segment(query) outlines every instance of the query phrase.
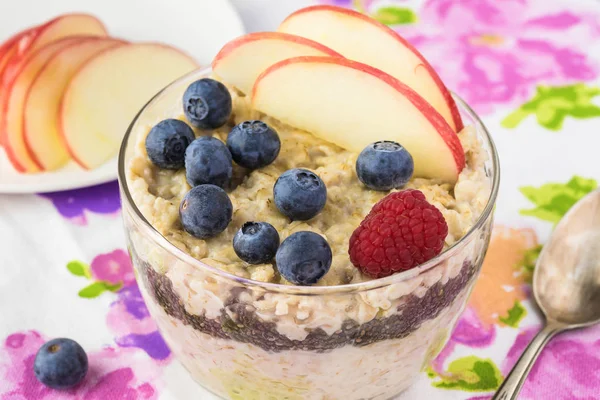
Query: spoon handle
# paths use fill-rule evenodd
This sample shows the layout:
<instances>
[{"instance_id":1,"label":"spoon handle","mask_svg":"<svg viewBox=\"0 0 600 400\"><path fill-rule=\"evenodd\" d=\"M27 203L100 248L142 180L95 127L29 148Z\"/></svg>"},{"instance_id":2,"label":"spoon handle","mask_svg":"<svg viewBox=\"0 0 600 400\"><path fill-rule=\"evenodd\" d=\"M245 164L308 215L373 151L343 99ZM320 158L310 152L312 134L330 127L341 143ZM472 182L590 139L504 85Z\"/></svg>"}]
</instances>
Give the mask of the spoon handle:
<instances>
[{"instance_id":1,"label":"spoon handle","mask_svg":"<svg viewBox=\"0 0 600 400\"><path fill-rule=\"evenodd\" d=\"M548 321L547 325L537 334L525 350L492 399L493 400L517 400L519 392L536 360L544 347L552 337L563 330L564 326L553 321Z\"/></svg>"}]
</instances>

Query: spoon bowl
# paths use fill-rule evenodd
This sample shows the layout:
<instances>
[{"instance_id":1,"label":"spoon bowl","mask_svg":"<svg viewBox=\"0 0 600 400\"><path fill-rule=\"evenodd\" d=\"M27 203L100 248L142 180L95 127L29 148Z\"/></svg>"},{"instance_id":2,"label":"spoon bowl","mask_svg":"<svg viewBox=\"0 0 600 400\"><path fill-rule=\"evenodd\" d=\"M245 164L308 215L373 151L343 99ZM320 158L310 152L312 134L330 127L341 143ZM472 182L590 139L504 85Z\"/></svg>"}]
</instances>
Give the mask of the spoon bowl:
<instances>
[{"instance_id":1,"label":"spoon bowl","mask_svg":"<svg viewBox=\"0 0 600 400\"><path fill-rule=\"evenodd\" d=\"M569 210L556 227L550 239L544 247L538 259L533 280L533 288L536 301L548 319L567 325L571 328L581 327L600 322L600 191L596 190L585 197Z\"/></svg>"}]
</instances>

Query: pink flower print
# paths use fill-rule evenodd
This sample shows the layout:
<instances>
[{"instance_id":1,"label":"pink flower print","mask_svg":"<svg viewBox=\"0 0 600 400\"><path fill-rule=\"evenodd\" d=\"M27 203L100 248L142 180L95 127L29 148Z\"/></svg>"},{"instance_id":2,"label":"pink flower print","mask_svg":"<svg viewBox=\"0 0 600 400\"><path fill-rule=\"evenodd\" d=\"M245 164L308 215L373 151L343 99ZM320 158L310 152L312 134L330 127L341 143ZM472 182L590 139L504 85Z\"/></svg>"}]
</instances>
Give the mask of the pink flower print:
<instances>
[{"instance_id":1,"label":"pink flower print","mask_svg":"<svg viewBox=\"0 0 600 400\"><path fill-rule=\"evenodd\" d=\"M130 382L135 379L132 369L125 367L110 372L99 379L97 384L88 391L85 398L90 400L119 399L127 400L140 399L154 399L156 393L152 386L148 383L144 383L138 387L130 386Z\"/></svg>"},{"instance_id":2,"label":"pink flower print","mask_svg":"<svg viewBox=\"0 0 600 400\"><path fill-rule=\"evenodd\" d=\"M535 0L428 0L421 9L409 9L404 1L389 2L366 0L322 0L322 3L354 8L384 23L397 22L389 24L414 45L435 68L449 88L457 92L481 114L490 114L498 104L515 105L530 99L538 85L562 86L593 80L598 76L598 60L593 60L590 56L589 46L600 38L600 9L584 2ZM418 16L412 19L390 18L391 9L396 10L402 9L404 13L416 12Z\"/></svg>"},{"instance_id":3,"label":"pink flower print","mask_svg":"<svg viewBox=\"0 0 600 400\"><path fill-rule=\"evenodd\" d=\"M475 311L471 307L467 307L457 324L455 329L452 334L451 341L471 347L481 348L489 346L494 340L496 336L496 331L493 326L488 326L480 321Z\"/></svg>"},{"instance_id":4,"label":"pink flower print","mask_svg":"<svg viewBox=\"0 0 600 400\"><path fill-rule=\"evenodd\" d=\"M522 390L519 398L526 400L542 399L565 400L589 400L598 398L600 391L600 327L595 327L560 335L553 339L542 353L533 368ZM504 375L508 373L522 353L539 328L532 328L521 333L510 350L502 368Z\"/></svg>"},{"instance_id":5,"label":"pink flower print","mask_svg":"<svg viewBox=\"0 0 600 400\"><path fill-rule=\"evenodd\" d=\"M118 300L111 304L110 308L106 317L106 323L112 333L118 336L124 336L130 334L147 334L156 331L157 327L152 318L149 317L148 312L143 303L140 306L139 312L137 311L132 312L130 305L123 297L119 296ZM143 312L147 314L144 316L139 316ZM125 291L129 289L121 289Z\"/></svg>"},{"instance_id":6,"label":"pink flower print","mask_svg":"<svg viewBox=\"0 0 600 400\"><path fill-rule=\"evenodd\" d=\"M171 352L164 340L158 331L156 325L150 316L137 285L133 284L123 288L118 293L119 299L112 304L106 319L107 325L112 332L117 336L115 339L116 344L122 347L134 348L138 348L144 351L154 360L158 362L170 362L171 358Z\"/></svg>"},{"instance_id":7,"label":"pink flower print","mask_svg":"<svg viewBox=\"0 0 600 400\"><path fill-rule=\"evenodd\" d=\"M463 345L475 348L484 348L492 344L496 336L496 330L494 325L487 326L480 321L476 313L471 307L467 307L457 324L447 344L432 363L431 367L434 372L441 375L444 375L444 366L454 351L457 345Z\"/></svg>"},{"instance_id":8,"label":"pink flower print","mask_svg":"<svg viewBox=\"0 0 600 400\"><path fill-rule=\"evenodd\" d=\"M94 258L91 264L91 269L92 275L96 280L108 282L114 284L122 283L124 287L127 286L134 282L135 278L129 255L124 250L118 249L106 254L101 254Z\"/></svg>"},{"instance_id":9,"label":"pink flower print","mask_svg":"<svg viewBox=\"0 0 600 400\"><path fill-rule=\"evenodd\" d=\"M155 363L149 363L134 349L127 349L106 347L100 350L88 352L89 362L89 372L83 382L77 387L64 391L58 391L47 388L37 381L33 373L33 364L36 352L46 340L42 335L34 331L16 333L8 337L0 347L0 400L99 400L116 399L139 400L154 400L158 398L161 382L162 367Z\"/></svg>"},{"instance_id":10,"label":"pink flower print","mask_svg":"<svg viewBox=\"0 0 600 400\"><path fill-rule=\"evenodd\" d=\"M96 256L90 266L78 261L72 261L67 266L68 270L75 276L84 277L95 281L80 291L79 296L88 299L95 298L108 291L117 294L117 299L111 305L106 318L107 326L115 336L115 343L121 347L128 348L137 348L143 350L154 360L158 362L169 362L171 358L171 352L158 331L156 326L149 313L136 282L131 262L127 252L119 249L112 252Z\"/></svg>"},{"instance_id":11,"label":"pink flower print","mask_svg":"<svg viewBox=\"0 0 600 400\"><path fill-rule=\"evenodd\" d=\"M500 2L493 0L429 0L419 12L419 24L395 28L417 47L433 65L449 88L457 92L481 114L490 113L498 103L513 105L524 101L533 95L537 84L558 85L591 80L598 76L597 64L588 57L587 47L600 33L600 13L596 7L585 10L576 10L571 2L562 9L553 8L544 0L507 0Z\"/></svg>"}]
</instances>

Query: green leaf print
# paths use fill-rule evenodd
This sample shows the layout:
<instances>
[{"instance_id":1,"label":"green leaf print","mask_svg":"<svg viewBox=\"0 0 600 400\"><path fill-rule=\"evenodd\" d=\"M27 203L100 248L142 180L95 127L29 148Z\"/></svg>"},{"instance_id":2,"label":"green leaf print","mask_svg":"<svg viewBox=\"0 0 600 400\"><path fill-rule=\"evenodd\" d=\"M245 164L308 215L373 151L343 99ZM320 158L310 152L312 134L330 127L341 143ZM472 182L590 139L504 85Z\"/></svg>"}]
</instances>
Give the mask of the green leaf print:
<instances>
[{"instance_id":1,"label":"green leaf print","mask_svg":"<svg viewBox=\"0 0 600 400\"><path fill-rule=\"evenodd\" d=\"M88 279L92 278L91 277L90 267L86 264L80 261L76 260L72 261L67 264L67 268L72 275L84 277Z\"/></svg>"},{"instance_id":2,"label":"green leaf print","mask_svg":"<svg viewBox=\"0 0 600 400\"><path fill-rule=\"evenodd\" d=\"M508 315L505 317L499 317L499 320L504 323L508 326L515 328L517 328L520 321L526 316L527 312L523 305L519 301L515 301L514 306L508 311Z\"/></svg>"},{"instance_id":3,"label":"green leaf print","mask_svg":"<svg viewBox=\"0 0 600 400\"><path fill-rule=\"evenodd\" d=\"M520 188L521 193L538 207L530 209L524 209L519 212L523 215L532 216L542 220L557 223L575 203L587 194L594 190L597 186L596 180L583 178L575 175L570 181L565 184L559 183L551 183L545 184L539 187L528 186Z\"/></svg>"},{"instance_id":4,"label":"green leaf print","mask_svg":"<svg viewBox=\"0 0 600 400\"><path fill-rule=\"evenodd\" d=\"M106 290L107 290L114 293L118 292L123 286L122 283L112 284L108 282L101 282L105 284Z\"/></svg>"},{"instance_id":5,"label":"green leaf print","mask_svg":"<svg viewBox=\"0 0 600 400\"><path fill-rule=\"evenodd\" d=\"M450 363L446 374L437 376L442 380L433 383L434 387L452 390L460 390L474 392L487 392L498 388L503 378L496 364L490 359L484 359L474 356L468 356L456 360ZM428 376L432 376L431 370Z\"/></svg>"},{"instance_id":6,"label":"green leaf print","mask_svg":"<svg viewBox=\"0 0 600 400\"><path fill-rule=\"evenodd\" d=\"M116 284L112 284L108 282L99 281L91 284L79 291L79 297L90 299L99 297L103 293L107 291L113 292L117 292L121 289L122 285L121 283Z\"/></svg>"},{"instance_id":7,"label":"green leaf print","mask_svg":"<svg viewBox=\"0 0 600 400\"><path fill-rule=\"evenodd\" d=\"M411 9L407 8L391 6L388 6L377 9L372 15L373 18L386 25L392 25L411 24L417 22L417 16Z\"/></svg>"},{"instance_id":8,"label":"green leaf print","mask_svg":"<svg viewBox=\"0 0 600 400\"><path fill-rule=\"evenodd\" d=\"M537 260L542 249L543 245L538 245L530 249L525 252L521 266L521 271L523 274L523 278L526 282L530 283L532 282L533 274Z\"/></svg>"},{"instance_id":9,"label":"green leaf print","mask_svg":"<svg viewBox=\"0 0 600 400\"><path fill-rule=\"evenodd\" d=\"M516 128L523 120L531 115L535 115L537 120L540 125L550 130L558 131L562 128L565 118L569 116L573 118L582 119L600 117L600 107L591 102L593 98L600 95L600 88L594 87L589 87L582 83L571 85L558 87L544 86L538 86L536 93L532 99L510 114L501 122L503 126L510 129Z\"/></svg>"}]
</instances>

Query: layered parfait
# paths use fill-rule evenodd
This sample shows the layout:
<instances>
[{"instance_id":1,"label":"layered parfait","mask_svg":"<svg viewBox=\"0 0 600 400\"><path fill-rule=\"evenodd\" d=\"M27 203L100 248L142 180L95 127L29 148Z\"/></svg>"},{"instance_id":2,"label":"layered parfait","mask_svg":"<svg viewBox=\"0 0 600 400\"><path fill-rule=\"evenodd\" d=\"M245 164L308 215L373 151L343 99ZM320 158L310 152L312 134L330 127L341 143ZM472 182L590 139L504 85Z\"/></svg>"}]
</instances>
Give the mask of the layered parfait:
<instances>
[{"instance_id":1,"label":"layered parfait","mask_svg":"<svg viewBox=\"0 0 600 400\"><path fill-rule=\"evenodd\" d=\"M121 182L129 246L144 298L173 352L199 383L222 397L234 399L387 399L407 388L444 345L469 295L488 243L497 174L491 142L469 109L461 109L471 124L464 125L456 102L426 60L396 32L359 13L327 5L301 9L287 18L276 32L248 34L227 44L216 57L211 70L188 75L161 93L144 108L130 129L121 156Z\"/></svg>"}]
</instances>

